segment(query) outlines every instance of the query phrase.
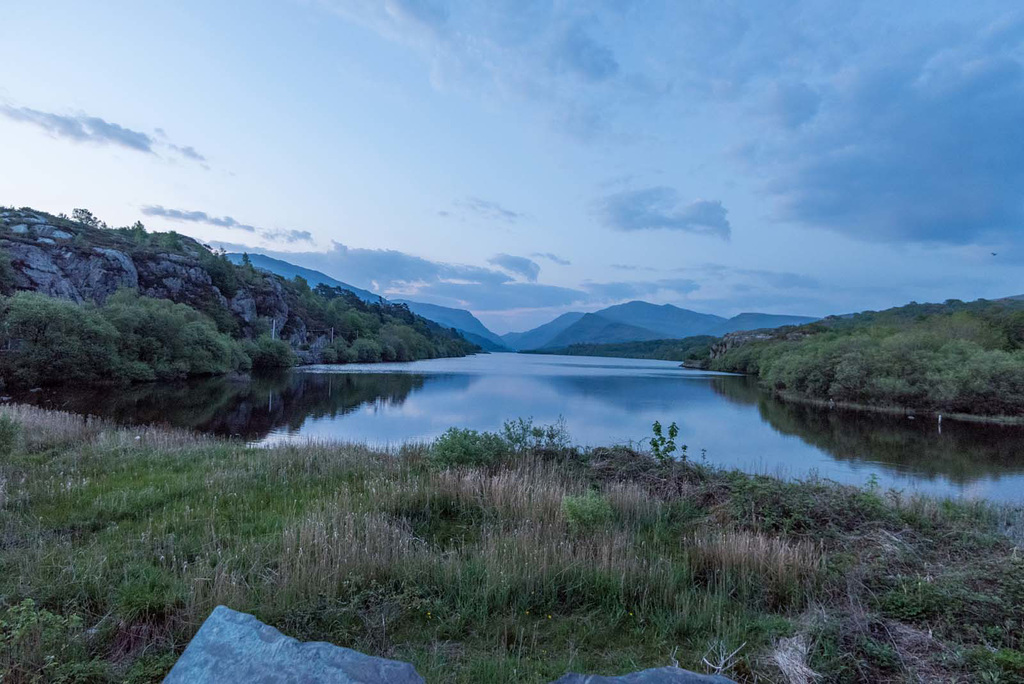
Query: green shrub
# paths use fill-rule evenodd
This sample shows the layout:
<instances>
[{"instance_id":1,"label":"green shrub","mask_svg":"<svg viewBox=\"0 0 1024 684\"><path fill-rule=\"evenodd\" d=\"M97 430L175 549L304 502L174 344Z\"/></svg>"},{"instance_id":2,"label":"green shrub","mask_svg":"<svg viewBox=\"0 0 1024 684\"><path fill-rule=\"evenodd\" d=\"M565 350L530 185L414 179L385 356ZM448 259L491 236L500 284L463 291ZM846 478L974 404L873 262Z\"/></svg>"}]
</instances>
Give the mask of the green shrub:
<instances>
[{"instance_id":1,"label":"green shrub","mask_svg":"<svg viewBox=\"0 0 1024 684\"><path fill-rule=\"evenodd\" d=\"M502 436L510 449L515 452L520 453L533 450L562 450L570 447L571 441L564 417L560 417L556 423L549 425L534 425L532 418L519 418L505 422L502 431Z\"/></svg>"},{"instance_id":2,"label":"green shrub","mask_svg":"<svg viewBox=\"0 0 1024 684\"><path fill-rule=\"evenodd\" d=\"M252 369L257 370L292 367L297 363L296 357L289 344L280 339L273 339L268 336L261 336L257 340L247 342L244 349L251 361Z\"/></svg>"},{"instance_id":3,"label":"green shrub","mask_svg":"<svg viewBox=\"0 0 1024 684\"><path fill-rule=\"evenodd\" d=\"M21 426L7 414L0 416L0 455L9 456L16 445L21 432Z\"/></svg>"},{"instance_id":4,"label":"green shrub","mask_svg":"<svg viewBox=\"0 0 1024 684\"><path fill-rule=\"evenodd\" d=\"M562 502L562 509L572 530L582 533L592 532L607 524L611 521L613 512L610 504L606 498L596 491L591 490L580 496L565 496Z\"/></svg>"},{"instance_id":5,"label":"green shrub","mask_svg":"<svg viewBox=\"0 0 1024 684\"><path fill-rule=\"evenodd\" d=\"M449 429L434 441L430 451L430 460L439 466L472 465L485 465L493 463L507 456L509 452L508 444L497 434L453 427Z\"/></svg>"},{"instance_id":6,"label":"green shrub","mask_svg":"<svg viewBox=\"0 0 1024 684\"><path fill-rule=\"evenodd\" d=\"M0 615L0 680L36 682L72 682L105 681L106 667L103 663L91 659L84 644L82 620L78 615L63 616L38 607L32 599L26 599Z\"/></svg>"}]
</instances>

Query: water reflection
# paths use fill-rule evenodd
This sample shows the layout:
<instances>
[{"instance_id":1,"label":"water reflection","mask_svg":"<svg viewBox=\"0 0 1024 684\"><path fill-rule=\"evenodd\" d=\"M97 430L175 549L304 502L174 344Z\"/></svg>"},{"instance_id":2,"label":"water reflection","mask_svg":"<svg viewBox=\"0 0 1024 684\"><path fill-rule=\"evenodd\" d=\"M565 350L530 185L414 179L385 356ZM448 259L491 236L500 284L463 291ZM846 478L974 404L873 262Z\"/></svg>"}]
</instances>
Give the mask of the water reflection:
<instances>
[{"instance_id":1,"label":"water reflection","mask_svg":"<svg viewBox=\"0 0 1024 684\"><path fill-rule=\"evenodd\" d=\"M431 439L452 425L483 430L497 429L507 418L531 416L538 422L553 422L563 415L576 442L593 445L644 439L653 420L676 421L692 457L747 470L801 477L811 472L839 481L862 483L877 476L884 486L1016 501L1024 500L1024 428L946 422L940 435L934 422L782 403L763 393L747 378L683 371L670 362L496 354L404 364L312 368L253 378L216 378L196 382L140 386L108 392L37 392L15 399L56 408L106 416L123 423L163 423L265 443L314 438L343 439L380 443Z\"/></svg>"},{"instance_id":2,"label":"water reflection","mask_svg":"<svg viewBox=\"0 0 1024 684\"><path fill-rule=\"evenodd\" d=\"M961 485L985 477L995 477L1024 470L1024 427L1015 425L991 425L945 420L940 431L934 416L910 419L905 416L869 413L839 409L828 410L804 404L778 401L760 391L752 379L716 378L710 382L714 391L732 402L756 406L761 418L783 434L797 436L840 460L873 463L903 473L913 473L920 477L943 477Z\"/></svg>"}]
</instances>

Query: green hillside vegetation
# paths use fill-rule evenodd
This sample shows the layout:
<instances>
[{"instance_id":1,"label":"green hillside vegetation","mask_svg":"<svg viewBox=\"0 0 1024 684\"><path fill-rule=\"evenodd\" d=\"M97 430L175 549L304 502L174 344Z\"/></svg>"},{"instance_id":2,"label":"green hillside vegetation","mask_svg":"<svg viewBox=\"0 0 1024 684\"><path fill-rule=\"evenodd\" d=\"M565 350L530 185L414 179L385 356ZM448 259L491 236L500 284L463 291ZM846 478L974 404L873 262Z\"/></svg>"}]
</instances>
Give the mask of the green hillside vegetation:
<instances>
[{"instance_id":1,"label":"green hillside vegetation","mask_svg":"<svg viewBox=\"0 0 1024 684\"><path fill-rule=\"evenodd\" d=\"M878 407L995 416L1019 416L1024 410L1024 303L1009 300L964 302L952 299L942 304L913 304L878 312L867 312L847 317L833 317L808 325L780 330L770 339L739 344L711 361L711 369L756 374L767 389L798 397Z\"/></svg>"},{"instance_id":2,"label":"green hillside vegetation","mask_svg":"<svg viewBox=\"0 0 1024 684\"><path fill-rule=\"evenodd\" d=\"M255 268L247 258L239 265L193 239L174 233L152 233L139 222L128 228L109 228L85 210L76 210L74 219L32 211L50 224L75 235L60 248L86 264L98 248L118 250L138 265L175 259L195 260L214 285L183 290L179 301L146 297L131 289L117 291L100 304L57 299L32 291L17 291L19 265L0 250L0 382L13 386L166 380L294 365L298 354L310 353L310 341L320 338L327 346L313 350L316 361L327 363L401 361L466 355L479 349L456 332L412 314L406 306L383 302L367 303L348 290L321 284L313 290L301 276L288 280ZM269 316L245 321L225 303L243 290L254 300L287 305L288 316L283 325L273 325ZM5 232L3 238L11 244L37 244L32 237Z\"/></svg>"},{"instance_id":3,"label":"green hillside vegetation","mask_svg":"<svg viewBox=\"0 0 1024 684\"><path fill-rule=\"evenodd\" d=\"M1020 530L1018 512L980 502L945 501L818 481L794 482L727 471L620 447L578 448L559 430L516 420L498 434L452 429L434 442L383 449L322 442L260 447L160 428L119 428L102 420L14 405L0 408L0 473L6 505L0 506L0 677L5 682L160 682L211 610L218 604L248 612L297 639L326 641L371 654L412 662L427 681L481 684L550 682L568 671L617 674L676 661L685 668L721 673L738 682L1024 682L1024 561L1009 534Z\"/></svg>"},{"instance_id":4,"label":"green hillside vegetation","mask_svg":"<svg viewBox=\"0 0 1024 684\"><path fill-rule=\"evenodd\" d=\"M671 339L609 344L575 344L559 349L542 350L538 353L545 353L575 356L590 356L680 361L680 362L705 360L709 356L711 344L717 339L711 336L694 336L682 339Z\"/></svg>"}]
</instances>

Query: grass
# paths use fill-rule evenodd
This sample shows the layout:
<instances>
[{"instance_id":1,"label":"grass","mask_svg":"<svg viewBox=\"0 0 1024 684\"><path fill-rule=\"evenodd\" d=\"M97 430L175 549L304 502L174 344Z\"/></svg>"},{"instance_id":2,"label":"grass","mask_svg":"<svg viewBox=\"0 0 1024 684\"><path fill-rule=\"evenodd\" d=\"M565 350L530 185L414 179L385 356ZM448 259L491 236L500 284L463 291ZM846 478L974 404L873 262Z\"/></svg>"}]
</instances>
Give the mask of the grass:
<instances>
[{"instance_id":1,"label":"grass","mask_svg":"<svg viewBox=\"0 0 1024 684\"><path fill-rule=\"evenodd\" d=\"M217 603L248 612L299 639L322 640L413 663L429 682L545 682L572 670L612 674L677 662L690 670L720 672L742 682L1024 681L1024 564L1013 536L1019 512L980 503L941 501L815 481L788 482L655 458L622 448L579 450L554 433L513 430L500 437L454 433L438 445L411 445L384 451L351 444L315 443L262 448L164 429L126 429L69 414L12 406L0 410L0 667L3 681L159 681Z\"/></svg>"}]
</instances>

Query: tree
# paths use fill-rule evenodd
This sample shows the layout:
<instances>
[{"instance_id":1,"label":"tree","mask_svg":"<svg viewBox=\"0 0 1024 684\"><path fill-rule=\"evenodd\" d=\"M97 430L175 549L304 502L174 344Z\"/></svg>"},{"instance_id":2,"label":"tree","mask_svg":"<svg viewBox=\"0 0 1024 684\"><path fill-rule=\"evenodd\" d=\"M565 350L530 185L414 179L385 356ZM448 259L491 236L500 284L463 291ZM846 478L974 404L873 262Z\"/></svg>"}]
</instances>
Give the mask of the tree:
<instances>
[{"instance_id":1,"label":"tree","mask_svg":"<svg viewBox=\"0 0 1024 684\"><path fill-rule=\"evenodd\" d=\"M89 210L82 208L74 208L72 215L73 220L77 222L85 225L91 228L97 228L101 225L99 219Z\"/></svg>"}]
</instances>

